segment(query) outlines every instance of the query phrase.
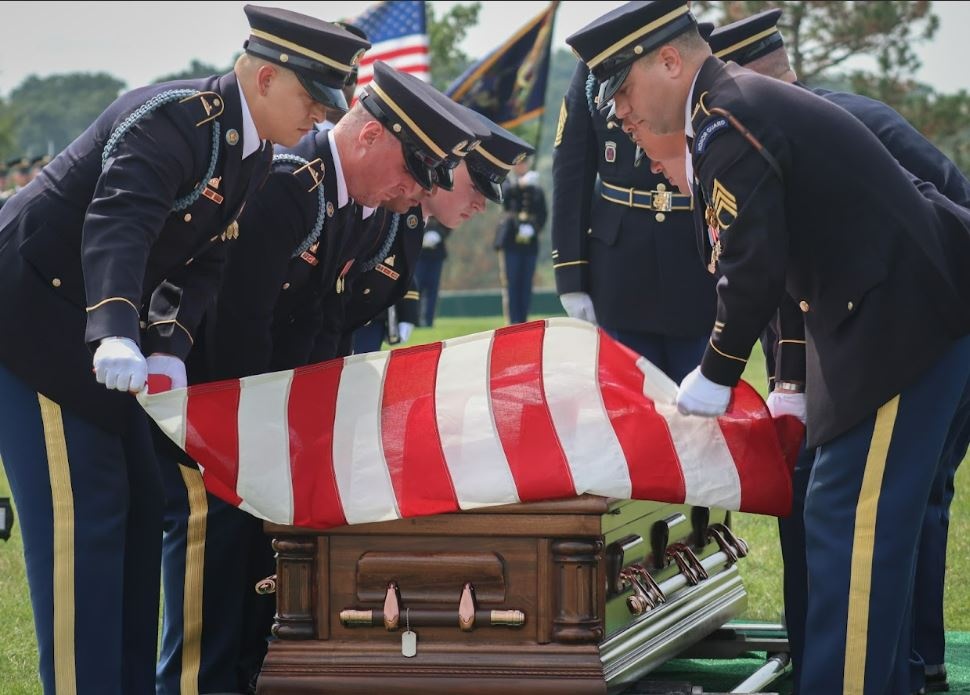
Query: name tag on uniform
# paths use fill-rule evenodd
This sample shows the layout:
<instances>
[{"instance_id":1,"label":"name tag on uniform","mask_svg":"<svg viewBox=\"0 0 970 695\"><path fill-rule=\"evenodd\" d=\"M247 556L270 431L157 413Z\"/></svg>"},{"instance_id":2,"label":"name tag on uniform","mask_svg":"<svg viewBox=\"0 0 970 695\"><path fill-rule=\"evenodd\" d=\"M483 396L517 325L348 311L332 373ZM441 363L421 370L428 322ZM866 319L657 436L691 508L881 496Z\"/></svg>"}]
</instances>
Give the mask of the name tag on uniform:
<instances>
[{"instance_id":1,"label":"name tag on uniform","mask_svg":"<svg viewBox=\"0 0 970 695\"><path fill-rule=\"evenodd\" d=\"M382 263L379 263L375 268L379 272L387 276L392 280L396 280L400 277L400 273L393 270Z\"/></svg>"}]
</instances>

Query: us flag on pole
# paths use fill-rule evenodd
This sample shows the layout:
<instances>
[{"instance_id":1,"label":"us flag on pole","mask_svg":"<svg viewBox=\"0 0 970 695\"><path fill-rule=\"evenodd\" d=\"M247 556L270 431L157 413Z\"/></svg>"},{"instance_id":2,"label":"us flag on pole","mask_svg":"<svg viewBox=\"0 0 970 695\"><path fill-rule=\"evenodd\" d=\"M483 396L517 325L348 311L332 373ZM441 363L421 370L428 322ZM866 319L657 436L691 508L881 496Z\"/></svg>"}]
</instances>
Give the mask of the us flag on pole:
<instances>
[{"instance_id":1,"label":"us flag on pole","mask_svg":"<svg viewBox=\"0 0 970 695\"><path fill-rule=\"evenodd\" d=\"M397 70L413 74L426 82L430 82L429 44L424 1L402 0L391 0L377 3L351 21L365 32L372 46L361 59L358 78L358 89L367 85L373 78L373 64L378 61L384 61Z\"/></svg>"},{"instance_id":2,"label":"us flag on pole","mask_svg":"<svg viewBox=\"0 0 970 695\"><path fill-rule=\"evenodd\" d=\"M760 396L744 382L734 389L731 407L723 417L707 418L680 415L673 402L677 386L654 366L588 323L569 319L550 319L399 350L359 355L292 370L141 396L139 401L166 434L201 466L206 489L224 500L271 522L319 528L443 513L502 504L574 497L586 493L609 497L690 504L786 516L791 506L790 470L802 438L801 423L791 417L773 420Z\"/></svg>"}]
</instances>

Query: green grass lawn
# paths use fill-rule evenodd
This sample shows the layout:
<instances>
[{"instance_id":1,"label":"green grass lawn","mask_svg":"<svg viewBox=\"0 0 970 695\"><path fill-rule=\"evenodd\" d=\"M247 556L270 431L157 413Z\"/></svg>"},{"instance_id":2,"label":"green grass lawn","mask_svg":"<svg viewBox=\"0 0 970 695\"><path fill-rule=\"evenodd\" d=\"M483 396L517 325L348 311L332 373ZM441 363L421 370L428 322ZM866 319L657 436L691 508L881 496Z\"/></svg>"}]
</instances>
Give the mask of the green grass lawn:
<instances>
[{"instance_id":1,"label":"green grass lawn","mask_svg":"<svg viewBox=\"0 0 970 695\"><path fill-rule=\"evenodd\" d=\"M33 695L41 691L36 675L36 655L31 612L25 576L19 527L15 525L13 537L6 543L0 544L0 676L0 690L6 695ZM749 595L747 619L779 621L782 609L781 586L781 560L777 539L777 523L774 518L737 513L733 517L736 530L751 546L752 556L740 566ZM970 572L970 503L965 495L957 494L951 511L946 598L946 626L949 631L970 631L970 590L959 580ZM475 318L439 318L434 328L417 328L409 344L424 343L491 329L501 324L498 317ZM743 377L764 392L764 366L760 348L756 347ZM6 479L0 470L0 497L10 495ZM965 485L968 466L963 465L958 475L957 486Z\"/></svg>"}]
</instances>

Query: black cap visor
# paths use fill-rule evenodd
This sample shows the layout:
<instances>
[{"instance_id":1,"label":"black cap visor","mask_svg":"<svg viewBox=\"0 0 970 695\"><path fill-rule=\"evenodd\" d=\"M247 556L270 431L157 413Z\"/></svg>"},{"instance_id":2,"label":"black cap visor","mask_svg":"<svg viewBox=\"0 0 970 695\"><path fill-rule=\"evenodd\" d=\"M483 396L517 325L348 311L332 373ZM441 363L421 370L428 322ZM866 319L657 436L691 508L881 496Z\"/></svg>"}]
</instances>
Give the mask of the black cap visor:
<instances>
[{"instance_id":1,"label":"black cap visor","mask_svg":"<svg viewBox=\"0 0 970 695\"><path fill-rule=\"evenodd\" d=\"M447 191L452 191L454 187L454 169L445 165L439 165L434 172L437 185L441 188Z\"/></svg>"},{"instance_id":2,"label":"black cap visor","mask_svg":"<svg viewBox=\"0 0 970 695\"><path fill-rule=\"evenodd\" d=\"M506 174L499 175L493 171L487 171L474 167L469 164L468 169L471 181L476 189L484 195L487 199L497 203L502 203L504 198L502 187Z\"/></svg>"},{"instance_id":3,"label":"black cap visor","mask_svg":"<svg viewBox=\"0 0 970 695\"><path fill-rule=\"evenodd\" d=\"M602 112L606 112L611 108L613 99L615 95L620 89L630 73L633 63L630 62L609 78L601 83L598 97L597 108Z\"/></svg>"},{"instance_id":4,"label":"black cap visor","mask_svg":"<svg viewBox=\"0 0 970 695\"><path fill-rule=\"evenodd\" d=\"M348 105L344 94L342 88L337 88L331 87L319 81L313 80L298 72L295 73L300 82L309 95L317 102L329 108L347 112Z\"/></svg>"}]
</instances>

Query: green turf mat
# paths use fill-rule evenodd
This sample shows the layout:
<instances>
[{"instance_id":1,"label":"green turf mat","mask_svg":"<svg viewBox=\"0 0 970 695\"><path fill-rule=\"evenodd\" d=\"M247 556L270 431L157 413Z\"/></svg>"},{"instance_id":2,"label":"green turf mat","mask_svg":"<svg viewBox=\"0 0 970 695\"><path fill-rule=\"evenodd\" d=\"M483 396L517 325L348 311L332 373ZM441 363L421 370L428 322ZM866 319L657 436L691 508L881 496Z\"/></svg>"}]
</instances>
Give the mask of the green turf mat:
<instances>
[{"instance_id":1,"label":"green turf mat","mask_svg":"<svg viewBox=\"0 0 970 695\"><path fill-rule=\"evenodd\" d=\"M703 687L705 692L729 692L762 665L766 657L765 652L752 652L740 658L728 660L677 659L671 661L650 675L650 680L667 681L686 681ZM947 644L946 660L951 693L970 693L970 632L948 632L946 636ZM785 675L766 689L783 695L790 695L792 686L790 675Z\"/></svg>"}]
</instances>

